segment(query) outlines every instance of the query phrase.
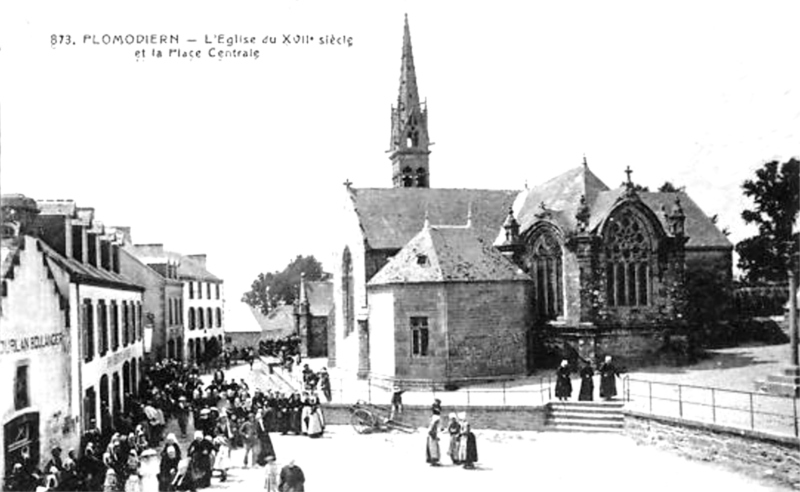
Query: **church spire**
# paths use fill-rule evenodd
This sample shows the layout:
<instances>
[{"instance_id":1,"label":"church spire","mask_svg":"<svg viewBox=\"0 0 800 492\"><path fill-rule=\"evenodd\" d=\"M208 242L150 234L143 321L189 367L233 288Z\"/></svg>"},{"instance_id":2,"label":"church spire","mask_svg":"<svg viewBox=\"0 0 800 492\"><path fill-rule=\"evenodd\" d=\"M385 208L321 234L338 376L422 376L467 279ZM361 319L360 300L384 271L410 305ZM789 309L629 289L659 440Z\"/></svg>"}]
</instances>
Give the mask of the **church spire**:
<instances>
[{"instance_id":1,"label":"church spire","mask_svg":"<svg viewBox=\"0 0 800 492\"><path fill-rule=\"evenodd\" d=\"M404 28L400 81L397 106L392 108L392 127L390 147L390 157L392 161L393 183L394 187L429 187L429 177L428 154L429 141L427 125L427 109L425 104L420 101L412 49L408 19L406 14Z\"/></svg>"}]
</instances>

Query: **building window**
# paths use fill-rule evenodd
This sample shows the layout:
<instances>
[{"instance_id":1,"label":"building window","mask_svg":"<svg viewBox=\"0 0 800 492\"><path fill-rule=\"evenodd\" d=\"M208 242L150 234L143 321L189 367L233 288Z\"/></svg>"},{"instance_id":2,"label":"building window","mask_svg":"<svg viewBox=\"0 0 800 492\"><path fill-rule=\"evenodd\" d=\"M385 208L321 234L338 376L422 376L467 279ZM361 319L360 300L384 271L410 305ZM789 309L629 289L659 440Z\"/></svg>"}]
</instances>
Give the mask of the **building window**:
<instances>
[{"instance_id":1,"label":"building window","mask_svg":"<svg viewBox=\"0 0 800 492\"><path fill-rule=\"evenodd\" d=\"M198 329L205 329L205 320L204 313L202 308L197 308L196 311L196 316L198 325Z\"/></svg>"},{"instance_id":2,"label":"building window","mask_svg":"<svg viewBox=\"0 0 800 492\"><path fill-rule=\"evenodd\" d=\"M128 345L129 325L129 312L128 305L127 301L122 301L122 346L125 347Z\"/></svg>"},{"instance_id":3,"label":"building window","mask_svg":"<svg viewBox=\"0 0 800 492\"><path fill-rule=\"evenodd\" d=\"M405 167L402 171L402 187L413 187L414 179L412 173L412 169L409 167Z\"/></svg>"},{"instance_id":4,"label":"building window","mask_svg":"<svg viewBox=\"0 0 800 492\"><path fill-rule=\"evenodd\" d=\"M213 328L214 324L213 323L213 317L212 308L208 307L210 308L207 308L207 327L209 328Z\"/></svg>"},{"instance_id":5,"label":"building window","mask_svg":"<svg viewBox=\"0 0 800 492\"><path fill-rule=\"evenodd\" d=\"M202 299L203 295L202 294L202 282L197 282L197 297L198 299Z\"/></svg>"},{"instance_id":6,"label":"building window","mask_svg":"<svg viewBox=\"0 0 800 492\"><path fill-rule=\"evenodd\" d=\"M132 357L131 362L131 372L130 374L132 395L138 396L139 392L137 380L138 380L137 365L137 359Z\"/></svg>"},{"instance_id":7,"label":"building window","mask_svg":"<svg viewBox=\"0 0 800 492\"><path fill-rule=\"evenodd\" d=\"M168 322L170 326L174 325L174 304L172 298L168 299Z\"/></svg>"},{"instance_id":8,"label":"building window","mask_svg":"<svg viewBox=\"0 0 800 492\"><path fill-rule=\"evenodd\" d=\"M85 417L84 422L84 430L96 429L96 406L97 402L96 393L94 387L90 387L86 389L84 397L84 413Z\"/></svg>"},{"instance_id":9,"label":"building window","mask_svg":"<svg viewBox=\"0 0 800 492\"><path fill-rule=\"evenodd\" d=\"M92 360L94 355L94 313L91 299L85 299L83 307L83 333L84 341L83 345L84 351L84 359L87 363Z\"/></svg>"},{"instance_id":10,"label":"building window","mask_svg":"<svg viewBox=\"0 0 800 492\"><path fill-rule=\"evenodd\" d=\"M216 325L217 327L221 327L222 325L222 312L221 308L216 308Z\"/></svg>"},{"instance_id":11,"label":"building window","mask_svg":"<svg viewBox=\"0 0 800 492\"><path fill-rule=\"evenodd\" d=\"M212 288L211 283L208 283L207 286L207 298L210 299L212 298L211 291Z\"/></svg>"},{"instance_id":12,"label":"building window","mask_svg":"<svg viewBox=\"0 0 800 492\"><path fill-rule=\"evenodd\" d=\"M528 267L530 276L534 279L534 296L538 316L545 319L554 319L564 314L563 264L563 256L562 249L558 240L553 232L548 230L534 238L531 249L532 253Z\"/></svg>"},{"instance_id":13,"label":"building window","mask_svg":"<svg viewBox=\"0 0 800 492\"><path fill-rule=\"evenodd\" d=\"M426 317L410 317L410 324L412 339L412 356L428 356L429 335L428 318Z\"/></svg>"},{"instance_id":14,"label":"building window","mask_svg":"<svg viewBox=\"0 0 800 492\"><path fill-rule=\"evenodd\" d=\"M14 383L14 410L20 410L26 408L30 405L29 374L27 364L17 365Z\"/></svg>"},{"instance_id":15,"label":"building window","mask_svg":"<svg viewBox=\"0 0 800 492\"><path fill-rule=\"evenodd\" d=\"M421 167L417 169L416 174L417 186L420 187L427 187L427 174L425 169Z\"/></svg>"},{"instance_id":16,"label":"building window","mask_svg":"<svg viewBox=\"0 0 800 492\"><path fill-rule=\"evenodd\" d=\"M418 254L417 257L417 264L421 266L424 266L428 264L428 258L426 255L422 254Z\"/></svg>"},{"instance_id":17,"label":"building window","mask_svg":"<svg viewBox=\"0 0 800 492\"><path fill-rule=\"evenodd\" d=\"M104 356L108 351L109 346L108 339L108 313L106 304L104 300L99 300L97 308L98 332L98 341L100 356Z\"/></svg>"},{"instance_id":18,"label":"building window","mask_svg":"<svg viewBox=\"0 0 800 492\"><path fill-rule=\"evenodd\" d=\"M193 308L189 308L189 320L188 327L191 331L195 329L196 320L195 322L195 313Z\"/></svg>"},{"instance_id":19,"label":"building window","mask_svg":"<svg viewBox=\"0 0 800 492\"><path fill-rule=\"evenodd\" d=\"M605 234L606 276L606 291L608 305L612 307L626 307L647 306L650 302L651 264L653 243L650 233L643 220L630 209L626 209L610 219Z\"/></svg>"},{"instance_id":20,"label":"building window","mask_svg":"<svg viewBox=\"0 0 800 492\"><path fill-rule=\"evenodd\" d=\"M345 248L343 256L342 267L342 302L344 321L345 335L349 335L354 329L354 301L355 303L354 294L353 263L349 248Z\"/></svg>"},{"instance_id":21,"label":"building window","mask_svg":"<svg viewBox=\"0 0 800 492\"><path fill-rule=\"evenodd\" d=\"M140 341L143 339L143 328L142 307L141 302L137 302L136 305L135 320L136 326L137 340Z\"/></svg>"},{"instance_id":22,"label":"building window","mask_svg":"<svg viewBox=\"0 0 800 492\"><path fill-rule=\"evenodd\" d=\"M194 282L189 281L188 284L189 294L188 292L189 299L193 299L194 297Z\"/></svg>"},{"instance_id":23,"label":"building window","mask_svg":"<svg viewBox=\"0 0 800 492\"><path fill-rule=\"evenodd\" d=\"M112 350L116 351L119 346L119 310L118 305L116 301L111 301L111 334Z\"/></svg>"},{"instance_id":24,"label":"building window","mask_svg":"<svg viewBox=\"0 0 800 492\"><path fill-rule=\"evenodd\" d=\"M184 320L183 303L182 299L178 299L178 308L179 324L183 324Z\"/></svg>"},{"instance_id":25,"label":"building window","mask_svg":"<svg viewBox=\"0 0 800 492\"><path fill-rule=\"evenodd\" d=\"M219 284L215 284L216 295L216 299L220 299L220 286Z\"/></svg>"}]
</instances>

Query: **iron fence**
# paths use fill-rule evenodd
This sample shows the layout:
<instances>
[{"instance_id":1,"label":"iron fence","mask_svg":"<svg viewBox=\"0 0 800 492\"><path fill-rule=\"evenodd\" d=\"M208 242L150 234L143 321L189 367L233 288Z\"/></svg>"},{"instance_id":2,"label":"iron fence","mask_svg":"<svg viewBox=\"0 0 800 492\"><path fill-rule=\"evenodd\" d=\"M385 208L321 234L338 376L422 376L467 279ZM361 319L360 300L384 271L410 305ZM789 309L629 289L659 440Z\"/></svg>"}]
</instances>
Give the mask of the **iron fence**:
<instances>
[{"instance_id":1,"label":"iron fence","mask_svg":"<svg viewBox=\"0 0 800 492\"><path fill-rule=\"evenodd\" d=\"M795 397L693 385L642 380L626 376L623 380L623 393L627 409L649 414L717 424L724 426L782 435L800 437L800 420L798 420L798 401Z\"/></svg>"},{"instance_id":2,"label":"iron fence","mask_svg":"<svg viewBox=\"0 0 800 492\"><path fill-rule=\"evenodd\" d=\"M433 383L428 380L404 380L402 399L404 405L430 405L433 400L438 398L450 406L470 407L475 406L536 406L543 405L550 401L553 395L553 382L548 375L532 381L528 381L523 385L512 382L497 382L491 383L484 380L465 381L460 388L452 390L441 390L442 385ZM362 379L331 377L331 402L350 404L360 401L378 404L390 404L393 392L392 384L384 379L372 378ZM277 368L276 373L298 391L304 388L301 371L288 371ZM322 392L317 388L316 393L323 399Z\"/></svg>"}]
</instances>

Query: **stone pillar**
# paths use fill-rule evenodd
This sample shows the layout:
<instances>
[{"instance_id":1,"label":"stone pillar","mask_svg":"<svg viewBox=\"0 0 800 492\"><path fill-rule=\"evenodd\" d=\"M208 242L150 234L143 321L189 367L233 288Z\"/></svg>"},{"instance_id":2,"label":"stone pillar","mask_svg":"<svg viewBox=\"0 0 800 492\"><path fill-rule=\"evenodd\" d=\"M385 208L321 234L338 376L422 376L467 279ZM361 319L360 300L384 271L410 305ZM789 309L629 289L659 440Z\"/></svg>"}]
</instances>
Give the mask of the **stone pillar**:
<instances>
[{"instance_id":1,"label":"stone pillar","mask_svg":"<svg viewBox=\"0 0 800 492\"><path fill-rule=\"evenodd\" d=\"M598 254L596 246L597 241L595 237L585 233L577 235L574 239L574 248L577 259L579 271L580 297L580 308L579 321L582 323L590 323L596 321L597 311L597 306L603 299L603 291L601 282L602 278L598 270Z\"/></svg>"},{"instance_id":2,"label":"stone pillar","mask_svg":"<svg viewBox=\"0 0 800 492\"><path fill-rule=\"evenodd\" d=\"M365 379L369 376L370 370L369 326L368 319L359 319L357 323L358 325L358 364L357 377L360 379Z\"/></svg>"}]
</instances>

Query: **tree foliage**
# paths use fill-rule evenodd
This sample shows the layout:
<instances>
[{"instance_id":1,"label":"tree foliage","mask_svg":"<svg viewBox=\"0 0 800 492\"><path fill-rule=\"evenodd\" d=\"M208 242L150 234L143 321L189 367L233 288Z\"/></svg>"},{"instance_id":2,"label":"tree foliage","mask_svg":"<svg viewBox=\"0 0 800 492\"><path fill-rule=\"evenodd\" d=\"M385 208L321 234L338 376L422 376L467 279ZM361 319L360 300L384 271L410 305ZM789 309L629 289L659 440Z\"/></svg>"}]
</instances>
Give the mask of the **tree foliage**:
<instances>
[{"instance_id":1,"label":"tree foliage","mask_svg":"<svg viewBox=\"0 0 800 492\"><path fill-rule=\"evenodd\" d=\"M305 279L309 281L324 280L329 276L323 270L322 264L313 256L305 256L299 255L282 270L269 273L260 273L252 283L250 290L243 295L242 302L259 309L265 314L281 303L291 304L295 301L299 288L301 274L305 274Z\"/></svg>"},{"instance_id":2,"label":"tree foliage","mask_svg":"<svg viewBox=\"0 0 800 492\"><path fill-rule=\"evenodd\" d=\"M745 181L742 186L745 195L753 200L755 207L742 211L742 218L748 224L755 224L758 228L758 234L740 242L736 247L739 258L738 265L745 273L745 280L751 283L770 281L786 281L790 261L797 272L798 243L800 236L792 231L800 206L800 161L793 158L782 164L777 161L769 162L756 171L756 179Z\"/></svg>"},{"instance_id":3,"label":"tree foliage","mask_svg":"<svg viewBox=\"0 0 800 492\"><path fill-rule=\"evenodd\" d=\"M679 187L675 186L672 182L668 181L666 181L662 186L658 188L659 193L660 192L684 192L685 190L685 186L681 186Z\"/></svg>"}]
</instances>

